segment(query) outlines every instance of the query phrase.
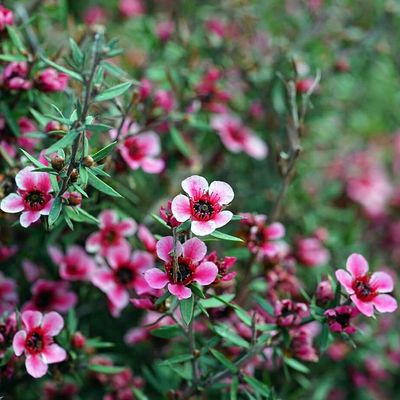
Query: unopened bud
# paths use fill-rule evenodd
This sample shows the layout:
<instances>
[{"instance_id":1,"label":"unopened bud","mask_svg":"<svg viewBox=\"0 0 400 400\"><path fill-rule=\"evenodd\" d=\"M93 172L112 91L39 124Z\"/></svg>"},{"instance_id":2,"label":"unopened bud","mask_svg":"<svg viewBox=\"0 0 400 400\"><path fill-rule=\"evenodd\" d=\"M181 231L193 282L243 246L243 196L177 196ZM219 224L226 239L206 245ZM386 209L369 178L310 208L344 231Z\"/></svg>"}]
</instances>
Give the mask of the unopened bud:
<instances>
[{"instance_id":1,"label":"unopened bud","mask_svg":"<svg viewBox=\"0 0 400 400\"><path fill-rule=\"evenodd\" d=\"M72 206L77 206L81 204L82 200L82 195L78 192L71 192L69 195L68 200L68 204Z\"/></svg>"},{"instance_id":2,"label":"unopened bud","mask_svg":"<svg viewBox=\"0 0 400 400\"><path fill-rule=\"evenodd\" d=\"M77 181L79 178L79 174L78 170L74 168L71 173L70 177L70 181L73 183L77 182Z\"/></svg>"},{"instance_id":3,"label":"unopened bud","mask_svg":"<svg viewBox=\"0 0 400 400\"><path fill-rule=\"evenodd\" d=\"M51 159L51 164L52 168L58 172L62 170L64 166L65 162L65 160L63 157L59 156L56 156Z\"/></svg>"},{"instance_id":4,"label":"unopened bud","mask_svg":"<svg viewBox=\"0 0 400 400\"><path fill-rule=\"evenodd\" d=\"M82 333L78 331L74 333L71 339L71 342L72 346L78 349L80 349L84 347L86 343L86 339Z\"/></svg>"},{"instance_id":5,"label":"unopened bud","mask_svg":"<svg viewBox=\"0 0 400 400\"><path fill-rule=\"evenodd\" d=\"M89 155L88 155L84 157L82 161L84 166L88 167L89 168L93 166L94 162L93 158Z\"/></svg>"}]
</instances>

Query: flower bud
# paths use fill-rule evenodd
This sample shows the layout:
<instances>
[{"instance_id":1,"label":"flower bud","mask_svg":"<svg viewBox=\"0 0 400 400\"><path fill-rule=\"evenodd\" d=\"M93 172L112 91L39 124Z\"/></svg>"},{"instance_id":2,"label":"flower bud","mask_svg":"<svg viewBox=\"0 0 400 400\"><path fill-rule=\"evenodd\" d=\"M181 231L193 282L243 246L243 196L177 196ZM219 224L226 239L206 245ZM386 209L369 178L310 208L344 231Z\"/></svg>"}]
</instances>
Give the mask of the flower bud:
<instances>
[{"instance_id":1,"label":"flower bud","mask_svg":"<svg viewBox=\"0 0 400 400\"><path fill-rule=\"evenodd\" d=\"M71 192L69 195L68 200L68 204L72 206L77 206L81 204L82 200L82 195L78 192Z\"/></svg>"},{"instance_id":2,"label":"flower bud","mask_svg":"<svg viewBox=\"0 0 400 400\"><path fill-rule=\"evenodd\" d=\"M78 349L79 349L83 348L86 344L86 339L82 333L78 331L74 333L71 339L71 342L72 346Z\"/></svg>"},{"instance_id":3,"label":"flower bud","mask_svg":"<svg viewBox=\"0 0 400 400\"><path fill-rule=\"evenodd\" d=\"M89 155L88 155L84 157L82 161L84 166L88 167L89 168L93 166L94 162L93 158Z\"/></svg>"},{"instance_id":4,"label":"flower bud","mask_svg":"<svg viewBox=\"0 0 400 400\"><path fill-rule=\"evenodd\" d=\"M318 306L319 305L324 305L334 299L334 294L330 281L326 280L322 280L318 285L317 290L316 288L315 294Z\"/></svg>"},{"instance_id":5,"label":"flower bud","mask_svg":"<svg viewBox=\"0 0 400 400\"><path fill-rule=\"evenodd\" d=\"M78 181L80 175L79 174L78 170L74 168L71 173L70 177L70 181L73 183L77 182L77 179Z\"/></svg>"},{"instance_id":6,"label":"flower bud","mask_svg":"<svg viewBox=\"0 0 400 400\"><path fill-rule=\"evenodd\" d=\"M58 172L62 170L65 164L65 160L63 157L59 156L54 156L51 160L51 164L52 168Z\"/></svg>"}]
</instances>

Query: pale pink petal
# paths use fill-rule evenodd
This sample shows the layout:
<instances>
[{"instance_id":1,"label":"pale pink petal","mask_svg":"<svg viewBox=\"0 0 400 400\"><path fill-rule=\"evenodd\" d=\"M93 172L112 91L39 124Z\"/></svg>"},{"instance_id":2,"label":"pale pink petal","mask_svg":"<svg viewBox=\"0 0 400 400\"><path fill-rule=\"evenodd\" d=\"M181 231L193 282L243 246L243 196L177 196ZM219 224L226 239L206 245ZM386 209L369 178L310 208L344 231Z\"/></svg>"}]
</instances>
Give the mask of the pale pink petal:
<instances>
[{"instance_id":1,"label":"pale pink petal","mask_svg":"<svg viewBox=\"0 0 400 400\"><path fill-rule=\"evenodd\" d=\"M262 245L262 250L264 254L268 257L275 257L279 252L280 248L279 243L277 243L267 242Z\"/></svg>"},{"instance_id":2,"label":"pale pink petal","mask_svg":"<svg viewBox=\"0 0 400 400\"><path fill-rule=\"evenodd\" d=\"M134 288L137 294L140 295L147 293L152 289L143 277L137 277L135 280L134 284Z\"/></svg>"},{"instance_id":3,"label":"pale pink petal","mask_svg":"<svg viewBox=\"0 0 400 400\"><path fill-rule=\"evenodd\" d=\"M160 289L164 287L169 281L169 280L166 273L161 271L157 268L153 268L145 272L144 278L150 287L154 289Z\"/></svg>"},{"instance_id":4,"label":"pale pink petal","mask_svg":"<svg viewBox=\"0 0 400 400\"><path fill-rule=\"evenodd\" d=\"M335 274L337 279L343 286L346 289L347 293L352 294L354 293L354 291L352 287L352 278L348 272L342 269L340 269L335 272Z\"/></svg>"},{"instance_id":5,"label":"pale pink petal","mask_svg":"<svg viewBox=\"0 0 400 400\"><path fill-rule=\"evenodd\" d=\"M129 153L129 148L128 148L124 146L119 148L122 157L129 167L133 170L137 170L140 166L140 162L132 158L131 157Z\"/></svg>"},{"instance_id":6,"label":"pale pink petal","mask_svg":"<svg viewBox=\"0 0 400 400\"><path fill-rule=\"evenodd\" d=\"M48 367L48 366L42 359L39 355L28 355L26 359L25 364L28 374L35 378L39 378L43 376L47 373Z\"/></svg>"},{"instance_id":7,"label":"pale pink petal","mask_svg":"<svg viewBox=\"0 0 400 400\"><path fill-rule=\"evenodd\" d=\"M137 135L136 138L137 142L144 154L148 156L155 156L159 154L161 150L160 141L159 136L154 132L147 132Z\"/></svg>"},{"instance_id":8,"label":"pale pink petal","mask_svg":"<svg viewBox=\"0 0 400 400\"><path fill-rule=\"evenodd\" d=\"M374 313L373 307L373 303L371 302L364 302L359 299L358 299L356 295L351 295L350 297L353 302L359 311L368 317L371 317Z\"/></svg>"},{"instance_id":9,"label":"pale pink petal","mask_svg":"<svg viewBox=\"0 0 400 400\"><path fill-rule=\"evenodd\" d=\"M374 273L373 273L370 279L370 283L371 287L381 293L384 293L393 291L394 285L393 286L393 281L390 275L384 272L376 272Z\"/></svg>"},{"instance_id":10,"label":"pale pink petal","mask_svg":"<svg viewBox=\"0 0 400 400\"><path fill-rule=\"evenodd\" d=\"M56 312L52 311L44 315L42 325L42 327L46 335L53 336L57 335L60 333L64 326L64 321L60 314Z\"/></svg>"},{"instance_id":11,"label":"pale pink petal","mask_svg":"<svg viewBox=\"0 0 400 400\"><path fill-rule=\"evenodd\" d=\"M132 235L136 232L137 228L137 225L135 221L131 218L127 218L117 224L117 228L118 232L124 236L128 236Z\"/></svg>"},{"instance_id":12,"label":"pale pink petal","mask_svg":"<svg viewBox=\"0 0 400 400\"><path fill-rule=\"evenodd\" d=\"M38 311L27 311L23 312L21 317L23 324L27 331L31 330L41 325L42 319L42 315L43 314Z\"/></svg>"},{"instance_id":13,"label":"pale pink petal","mask_svg":"<svg viewBox=\"0 0 400 400\"><path fill-rule=\"evenodd\" d=\"M132 256L131 260L137 270L142 271L151 268L153 265L153 256L145 251L135 251Z\"/></svg>"},{"instance_id":14,"label":"pale pink petal","mask_svg":"<svg viewBox=\"0 0 400 400\"><path fill-rule=\"evenodd\" d=\"M30 166L23 169L16 175L15 180L16 184L19 189L26 190L32 189L34 187L35 183L33 176L34 173L32 171L34 168Z\"/></svg>"},{"instance_id":15,"label":"pale pink petal","mask_svg":"<svg viewBox=\"0 0 400 400\"><path fill-rule=\"evenodd\" d=\"M129 301L129 296L127 291L123 288L117 285L114 289L107 293L107 296L109 300L113 303L113 305L119 309L123 309L124 308L128 305Z\"/></svg>"},{"instance_id":16,"label":"pale pink petal","mask_svg":"<svg viewBox=\"0 0 400 400\"><path fill-rule=\"evenodd\" d=\"M187 220L191 217L191 210L189 198L185 195L179 194L172 201L171 205L171 209L172 213L177 220L177 221L182 222L186 221Z\"/></svg>"},{"instance_id":17,"label":"pale pink petal","mask_svg":"<svg viewBox=\"0 0 400 400\"><path fill-rule=\"evenodd\" d=\"M225 210L223 211L222 211L216 215L215 216L213 220L217 229L225 225L229 222L230 222L233 216L232 212L228 211L229 210Z\"/></svg>"},{"instance_id":18,"label":"pale pink petal","mask_svg":"<svg viewBox=\"0 0 400 400\"><path fill-rule=\"evenodd\" d=\"M207 252L207 248L204 242L197 238L193 238L188 240L183 244L183 256L193 260L193 261L198 262L202 260L205 256Z\"/></svg>"},{"instance_id":19,"label":"pale pink petal","mask_svg":"<svg viewBox=\"0 0 400 400\"><path fill-rule=\"evenodd\" d=\"M197 282L202 285L208 285L215 281L216 278L218 273L218 269L216 265L214 263L210 262L204 262L199 265L195 271L193 279Z\"/></svg>"},{"instance_id":20,"label":"pale pink petal","mask_svg":"<svg viewBox=\"0 0 400 400\"><path fill-rule=\"evenodd\" d=\"M94 272L92 276L92 282L93 284L104 292L107 293L107 291L112 289L115 285L114 277L113 273L109 269L103 268L101 268Z\"/></svg>"},{"instance_id":21,"label":"pale pink petal","mask_svg":"<svg viewBox=\"0 0 400 400\"><path fill-rule=\"evenodd\" d=\"M148 173L157 174L161 172L164 168L165 164L164 160L150 157L144 157L140 162L141 166L144 171Z\"/></svg>"},{"instance_id":22,"label":"pale pink petal","mask_svg":"<svg viewBox=\"0 0 400 400\"><path fill-rule=\"evenodd\" d=\"M13 349L16 356L20 356L24 351L25 347L25 340L27 335L25 331L21 330L16 333L13 339Z\"/></svg>"},{"instance_id":23,"label":"pale pink petal","mask_svg":"<svg viewBox=\"0 0 400 400\"><path fill-rule=\"evenodd\" d=\"M67 356L66 352L63 348L56 344L50 344L52 345L45 346L45 347L42 352L43 357L45 362L48 364L61 362L65 360Z\"/></svg>"},{"instance_id":24,"label":"pale pink petal","mask_svg":"<svg viewBox=\"0 0 400 400\"><path fill-rule=\"evenodd\" d=\"M114 248L110 248L108 252L107 253L107 260L109 264L112 268L115 268L120 265L126 264L130 258L131 254L131 248L128 246L119 246Z\"/></svg>"},{"instance_id":25,"label":"pale pink petal","mask_svg":"<svg viewBox=\"0 0 400 400\"><path fill-rule=\"evenodd\" d=\"M48 253L50 257L54 264L60 264L63 260L64 256L60 249L58 247L49 245L51 246L48 246Z\"/></svg>"},{"instance_id":26,"label":"pale pink petal","mask_svg":"<svg viewBox=\"0 0 400 400\"><path fill-rule=\"evenodd\" d=\"M1 201L0 206L1 210L8 213L16 213L21 211L25 209L24 205L22 197L21 197L15 193L12 193L7 196Z\"/></svg>"},{"instance_id":27,"label":"pale pink petal","mask_svg":"<svg viewBox=\"0 0 400 400\"><path fill-rule=\"evenodd\" d=\"M231 203L234 198L234 193L232 188L229 184L222 181L215 181L210 184L209 191L210 193L218 195L219 198L218 203L223 204L227 204Z\"/></svg>"},{"instance_id":28,"label":"pale pink petal","mask_svg":"<svg viewBox=\"0 0 400 400\"><path fill-rule=\"evenodd\" d=\"M91 234L86 241L86 250L91 253L96 252L100 249L101 243L101 236L100 232L96 232L92 234Z\"/></svg>"},{"instance_id":29,"label":"pale pink petal","mask_svg":"<svg viewBox=\"0 0 400 400\"><path fill-rule=\"evenodd\" d=\"M61 312L65 312L69 310L70 308L74 307L77 302L77 296L75 293L71 292L65 292L56 297L54 301L54 309L56 309Z\"/></svg>"},{"instance_id":30,"label":"pale pink petal","mask_svg":"<svg viewBox=\"0 0 400 400\"><path fill-rule=\"evenodd\" d=\"M53 198L49 200L44 207L40 210L40 214L43 215L49 215L54 202L54 198Z\"/></svg>"},{"instance_id":31,"label":"pale pink petal","mask_svg":"<svg viewBox=\"0 0 400 400\"><path fill-rule=\"evenodd\" d=\"M172 284L168 284L168 289L170 293L174 295L180 300L186 299L191 297L192 291L191 293L191 289L183 285Z\"/></svg>"},{"instance_id":32,"label":"pale pink petal","mask_svg":"<svg viewBox=\"0 0 400 400\"><path fill-rule=\"evenodd\" d=\"M182 181L182 187L185 192L192 198L193 198L204 193L208 191L208 187L209 187L207 180L203 177L196 175L192 175L194 176L189 177Z\"/></svg>"},{"instance_id":33,"label":"pale pink petal","mask_svg":"<svg viewBox=\"0 0 400 400\"><path fill-rule=\"evenodd\" d=\"M282 223L277 222L270 224L267 228L267 234L269 239L273 239L273 240L282 238L285 234L285 228Z\"/></svg>"},{"instance_id":34,"label":"pale pink petal","mask_svg":"<svg viewBox=\"0 0 400 400\"><path fill-rule=\"evenodd\" d=\"M174 241L172 236L168 236L162 238L158 241L156 246L157 252L157 256L162 260L167 262L171 261L172 257L172 253L174 248ZM182 254L182 246L179 241L176 246L177 248L177 254L178 256Z\"/></svg>"},{"instance_id":35,"label":"pale pink petal","mask_svg":"<svg viewBox=\"0 0 400 400\"><path fill-rule=\"evenodd\" d=\"M397 308L398 307L396 299L389 295L385 294L380 294L373 299L372 302L377 310L382 313L389 312L394 312Z\"/></svg>"},{"instance_id":36,"label":"pale pink petal","mask_svg":"<svg viewBox=\"0 0 400 400\"><path fill-rule=\"evenodd\" d=\"M191 227L191 231L196 235L200 236L204 236L209 234L213 232L216 228L215 222L211 220L209 221L192 221Z\"/></svg>"},{"instance_id":37,"label":"pale pink petal","mask_svg":"<svg viewBox=\"0 0 400 400\"><path fill-rule=\"evenodd\" d=\"M244 151L252 157L258 160L264 159L267 156L268 152L268 148L264 141L262 140L258 137L252 134L250 134L243 143Z\"/></svg>"},{"instance_id":38,"label":"pale pink petal","mask_svg":"<svg viewBox=\"0 0 400 400\"><path fill-rule=\"evenodd\" d=\"M52 191L52 187L50 179L48 174L44 172L33 172L33 176L35 181L35 187L39 190L45 193L48 193Z\"/></svg>"},{"instance_id":39,"label":"pale pink petal","mask_svg":"<svg viewBox=\"0 0 400 400\"><path fill-rule=\"evenodd\" d=\"M362 255L355 253L351 255L348 257L346 265L347 270L351 273L354 278L361 277L365 276L367 274L368 270L368 264L366 260Z\"/></svg>"},{"instance_id":40,"label":"pale pink petal","mask_svg":"<svg viewBox=\"0 0 400 400\"><path fill-rule=\"evenodd\" d=\"M98 218L100 222L100 226L104 228L104 227L108 227L114 225L118 222L118 217L115 211L111 210L104 210L98 217Z\"/></svg>"},{"instance_id":41,"label":"pale pink petal","mask_svg":"<svg viewBox=\"0 0 400 400\"><path fill-rule=\"evenodd\" d=\"M26 228L30 226L33 223L39 220L40 216L41 215L39 211L25 211L27 212L23 212L20 217L20 223L22 227Z\"/></svg>"}]
</instances>

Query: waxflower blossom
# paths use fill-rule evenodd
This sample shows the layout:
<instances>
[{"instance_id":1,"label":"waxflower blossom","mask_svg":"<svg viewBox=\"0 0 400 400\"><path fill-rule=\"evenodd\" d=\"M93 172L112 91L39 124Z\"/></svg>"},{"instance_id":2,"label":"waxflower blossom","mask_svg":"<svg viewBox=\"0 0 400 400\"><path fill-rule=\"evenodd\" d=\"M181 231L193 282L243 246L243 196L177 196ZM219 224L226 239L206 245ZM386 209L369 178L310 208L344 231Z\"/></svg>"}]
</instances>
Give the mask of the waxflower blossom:
<instances>
[{"instance_id":1,"label":"waxflower blossom","mask_svg":"<svg viewBox=\"0 0 400 400\"><path fill-rule=\"evenodd\" d=\"M237 272L234 271L230 272L229 271L236 262L237 258L235 257L227 256L222 258L218 258L217 252L214 251L208 255L204 260L212 262L217 266L218 270L218 275L214 283L216 284L222 282L227 282L232 280L236 276Z\"/></svg>"},{"instance_id":2,"label":"waxflower blossom","mask_svg":"<svg viewBox=\"0 0 400 400\"><path fill-rule=\"evenodd\" d=\"M13 12L10 10L0 5L0 32L6 29L6 25L12 26L14 22L13 17Z\"/></svg>"},{"instance_id":3,"label":"waxflower blossom","mask_svg":"<svg viewBox=\"0 0 400 400\"><path fill-rule=\"evenodd\" d=\"M332 332L343 332L348 334L352 334L356 332L355 326L351 325L351 319L358 315L357 309L349 305L344 305L326 310L324 314L327 319L328 326Z\"/></svg>"},{"instance_id":4,"label":"waxflower blossom","mask_svg":"<svg viewBox=\"0 0 400 400\"><path fill-rule=\"evenodd\" d=\"M371 275L368 274L369 264L362 255L354 253L347 260L346 267L347 271L340 269L336 271L336 277L341 284L350 296L351 299L359 311L368 317L373 316L375 307L378 312L394 312L397 308L397 301L387 293L393 291L393 280L386 272L376 272Z\"/></svg>"},{"instance_id":5,"label":"waxflower blossom","mask_svg":"<svg viewBox=\"0 0 400 400\"><path fill-rule=\"evenodd\" d=\"M33 223L39 220L42 215L49 215L54 199L50 193L53 191L50 180L49 175L43 172L32 172L33 167L26 167L16 175L15 180L18 188L16 193L12 193L3 199L0 205L2 211L10 213L15 213L22 212L20 219L20 223L22 227L28 227Z\"/></svg>"},{"instance_id":6,"label":"waxflower blossom","mask_svg":"<svg viewBox=\"0 0 400 400\"><path fill-rule=\"evenodd\" d=\"M160 259L164 261L165 273L157 268L150 269L145 274L145 279L151 288L160 289L168 285L168 291L180 300L191 297L192 291L188 286L193 282L197 282L201 285L208 285L214 282L218 273L218 267L212 262L206 261L202 261L207 253L207 248L205 244L197 238L190 239L183 244L177 243L176 250L177 263L176 276L174 276L174 259L171 255L174 250L174 240L172 236L168 236L159 240L157 244L157 254Z\"/></svg>"},{"instance_id":7,"label":"waxflower blossom","mask_svg":"<svg viewBox=\"0 0 400 400\"><path fill-rule=\"evenodd\" d=\"M68 248L65 255L62 252L58 247L49 245L48 252L54 264L58 265L61 278L71 281L85 281L90 280L91 275L96 268L95 262L85 252L80 246L74 245Z\"/></svg>"},{"instance_id":8,"label":"waxflower blossom","mask_svg":"<svg viewBox=\"0 0 400 400\"><path fill-rule=\"evenodd\" d=\"M132 218L126 218L120 221L116 212L112 210L104 210L98 217L100 224L100 231L94 233L89 236L86 242L86 250L91 253L99 252L100 256L107 256L109 252L119 248L129 248L129 244L125 237L133 235L137 229L137 224Z\"/></svg>"},{"instance_id":9,"label":"waxflower blossom","mask_svg":"<svg viewBox=\"0 0 400 400\"><path fill-rule=\"evenodd\" d=\"M245 152L252 157L259 160L264 159L268 153L268 148L264 141L263 141L253 132L245 126L242 123L239 119L231 115L225 114L215 115L211 120L211 127L216 130L226 148L233 153Z\"/></svg>"},{"instance_id":10,"label":"waxflower blossom","mask_svg":"<svg viewBox=\"0 0 400 400\"><path fill-rule=\"evenodd\" d=\"M28 90L32 88L32 82L28 78L28 74L29 70L27 62L17 62L13 61L6 66L2 72L0 76L0 88L2 85L5 89L12 90Z\"/></svg>"},{"instance_id":11,"label":"waxflower blossom","mask_svg":"<svg viewBox=\"0 0 400 400\"><path fill-rule=\"evenodd\" d=\"M59 72L52 68L46 68L38 73L35 79L35 84L38 89L44 92L60 92L65 90L68 84L69 77L66 73Z\"/></svg>"},{"instance_id":12,"label":"waxflower blossom","mask_svg":"<svg viewBox=\"0 0 400 400\"><path fill-rule=\"evenodd\" d=\"M156 33L158 37L162 42L166 42L169 40L175 29L175 25L174 21L170 20L164 20L166 21L161 21L157 24L156 29Z\"/></svg>"},{"instance_id":13,"label":"waxflower blossom","mask_svg":"<svg viewBox=\"0 0 400 400\"><path fill-rule=\"evenodd\" d=\"M274 309L276 320L277 326L288 327L295 326L300 324L303 318L309 315L309 310L308 306L304 303L297 303L289 299L285 299L276 301Z\"/></svg>"},{"instance_id":14,"label":"waxflower blossom","mask_svg":"<svg viewBox=\"0 0 400 400\"><path fill-rule=\"evenodd\" d=\"M307 237L302 238L297 238L296 243L295 256L298 261L305 266L312 267L326 264L330 258L330 254L328 250L323 246L323 242L317 237Z\"/></svg>"},{"instance_id":15,"label":"waxflower blossom","mask_svg":"<svg viewBox=\"0 0 400 400\"><path fill-rule=\"evenodd\" d=\"M110 267L101 267L93 274L92 283L105 293L110 303L112 315L118 316L121 310L129 304L129 290L133 289L139 296L151 290L143 276L145 272L154 266L152 255L144 251L135 251L131 253L131 249L127 247L112 249L107 256L107 260Z\"/></svg>"},{"instance_id":16,"label":"waxflower blossom","mask_svg":"<svg viewBox=\"0 0 400 400\"><path fill-rule=\"evenodd\" d=\"M225 206L232 202L234 195L233 190L229 184L221 181L214 181L209 185L206 179L200 176L194 175L182 181L182 188L189 196L180 194L175 197L172 202L171 207L172 212L177 221L184 222L191 219L191 229L194 234L201 236L207 235L211 233L216 229L225 225L231 220L233 215L230 211L224 210Z\"/></svg>"},{"instance_id":17,"label":"waxflower blossom","mask_svg":"<svg viewBox=\"0 0 400 400\"><path fill-rule=\"evenodd\" d=\"M53 337L59 334L63 328L64 324L63 318L57 312L51 312L47 314L43 314L37 311L24 311L21 316L22 322L22 329L15 334L13 341L13 348L14 352L18 357L25 353L26 357L25 364L28 374L35 378L39 378L45 375L48 370L48 364L56 363L64 361L67 356L66 351L61 347L55 343Z\"/></svg>"},{"instance_id":18,"label":"waxflower blossom","mask_svg":"<svg viewBox=\"0 0 400 400\"><path fill-rule=\"evenodd\" d=\"M143 14L144 14L145 10L144 6L141 0L119 0L118 8L121 15L127 18L132 17L139 16Z\"/></svg>"}]
</instances>

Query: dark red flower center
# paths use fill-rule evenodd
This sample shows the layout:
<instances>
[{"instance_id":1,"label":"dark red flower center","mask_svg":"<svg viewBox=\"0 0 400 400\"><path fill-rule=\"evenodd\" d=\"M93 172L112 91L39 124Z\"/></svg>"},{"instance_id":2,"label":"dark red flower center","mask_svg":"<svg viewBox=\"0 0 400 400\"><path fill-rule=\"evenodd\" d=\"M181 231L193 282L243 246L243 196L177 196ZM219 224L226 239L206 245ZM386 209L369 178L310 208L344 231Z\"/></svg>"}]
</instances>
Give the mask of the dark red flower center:
<instances>
[{"instance_id":1,"label":"dark red flower center","mask_svg":"<svg viewBox=\"0 0 400 400\"><path fill-rule=\"evenodd\" d=\"M111 228L104 231L103 236L103 241L107 244L113 244L119 236L117 232L113 229Z\"/></svg>"},{"instance_id":2,"label":"dark red flower center","mask_svg":"<svg viewBox=\"0 0 400 400\"><path fill-rule=\"evenodd\" d=\"M132 281L135 275L133 270L127 266L122 266L115 270L115 277L118 283L119 283L124 286L125 286L129 285Z\"/></svg>"},{"instance_id":3,"label":"dark red flower center","mask_svg":"<svg viewBox=\"0 0 400 400\"><path fill-rule=\"evenodd\" d=\"M42 310L46 310L52 303L54 298L54 294L52 290L43 290L36 296L35 303L38 309Z\"/></svg>"},{"instance_id":4,"label":"dark red flower center","mask_svg":"<svg viewBox=\"0 0 400 400\"><path fill-rule=\"evenodd\" d=\"M25 346L29 353L34 354L41 353L45 345L43 332L38 328L28 333L27 337L25 341Z\"/></svg>"},{"instance_id":5,"label":"dark red flower center","mask_svg":"<svg viewBox=\"0 0 400 400\"><path fill-rule=\"evenodd\" d=\"M174 279L174 266L173 262L165 266L168 277L171 283L175 284L178 283L186 285L190 284L193 280L193 273L195 269L195 266L190 259L182 257L178 257L178 263L176 271L176 279Z\"/></svg>"},{"instance_id":6,"label":"dark red flower center","mask_svg":"<svg viewBox=\"0 0 400 400\"><path fill-rule=\"evenodd\" d=\"M129 156L134 160L140 160L144 156L142 147L141 147L136 139L137 138L132 137L130 138L129 138L125 141L125 145L128 149Z\"/></svg>"},{"instance_id":7,"label":"dark red flower center","mask_svg":"<svg viewBox=\"0 0 400 400\"><path fill-rule=\"evenodd\" d=\"M197 220L206 221L212 219L215 215L221 211L221 207L218 203L218 196L207 193L205 193L196 199L191 199L192 214Z\"/></svg>"},{"instance_id":8,"label":"dark red flower center","mask_svg":"<svg viewBox=\"0 0 400 400\"><path fill-rule=\"evenodd\" d=\"M366 275L360 278L356 278L353 282L352 287L357 297L358 298L363 301L367 302L372 300L377 294L374 288L369 284L369 280L370 280L368 275Z\"/></svg>"},{"instance_id":9,"label":"dark red flower center","mask_svg":"<svg viewBox=\"0 0 400 400\"><path fill-rule=\"evenodd\" d=\"M335 321L340 324L342 328L348 327L350 322L351 317L351 313L345 312L341 312L343 313L337 313L335 317Z\"/></svg>"},{"instance_id":10,"label":"dark red flower center","mask_svg":"<svg viewBox=\"0 0 400 400\"><path fill-rule=\"evenodd\" d=\"M243 130L244 129L240 126L236 125L229 125L228 128L227 127L229 133L234 140L240 143L244 143L247 137L247 136Z\"/></svg>"},{"instance_id":11,"label":"dark red flower center","mask_svg":"<svg viewBox=\"0 0 400 400\"><path fill-rule=\"evenodd\" d=\"M26 193L23 197L24 202L27 207L31 210L36 211L41 210L49 200L50 196L38 190L34 190Z\"/></svg>"}]
</instances>

